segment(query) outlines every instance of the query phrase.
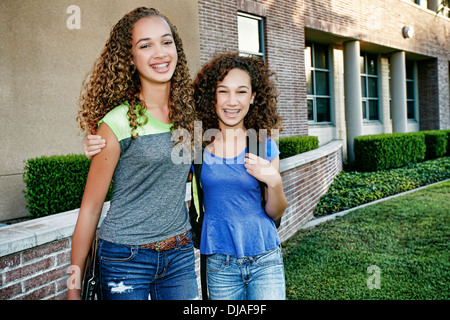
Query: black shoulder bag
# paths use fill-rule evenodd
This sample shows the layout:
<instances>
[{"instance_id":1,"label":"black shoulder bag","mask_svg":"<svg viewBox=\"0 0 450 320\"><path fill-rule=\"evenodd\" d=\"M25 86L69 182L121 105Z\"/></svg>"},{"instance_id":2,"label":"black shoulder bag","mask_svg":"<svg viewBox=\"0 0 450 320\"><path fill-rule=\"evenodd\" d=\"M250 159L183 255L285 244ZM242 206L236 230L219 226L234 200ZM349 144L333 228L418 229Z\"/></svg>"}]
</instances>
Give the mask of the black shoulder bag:
<instances>
[{"instance_id":1,"label":"black shoulder bag","mask_svg":"<svg viewBox=\"0 0 450 320\"><path fill-rule=\"evenodd\" d=\"M95 235L94 239L91 246L90 250L86 259L84 276L82 285L81 296L82 300L96 300L98 285L99 287L99 264L97 256L97 236Z\"/></svg>"}]
</instances>

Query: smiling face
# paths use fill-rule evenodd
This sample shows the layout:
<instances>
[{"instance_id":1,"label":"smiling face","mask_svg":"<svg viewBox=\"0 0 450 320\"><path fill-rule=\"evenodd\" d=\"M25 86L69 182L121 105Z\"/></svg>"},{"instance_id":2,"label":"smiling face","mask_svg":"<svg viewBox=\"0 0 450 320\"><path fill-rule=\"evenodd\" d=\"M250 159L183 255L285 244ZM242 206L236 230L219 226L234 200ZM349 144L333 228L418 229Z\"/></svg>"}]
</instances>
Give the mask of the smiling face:
<instances>
[{"instance_id":1,"label":"smiling face","mask_svg":"<svg viewBox=\"0 0 450 320\"><path fill-rule=\"evenodd\" d=\"M229 71L225 78L220 82L218 83L216 91L216 110L219 120L219 126L221 130L230 129L244 129L244 121L243 121L249 110L250 104L252 103L256 93L252 93L251 79L248 73L243 70L235 68Z\"/></svg>"},{"instance_id":2,"label":"smiling face","mask_svg":"<svg viewBox=\"0 0 450 320\"><path fill-rule=\"evenodd\" d=\"M132 46L131 50L133 57L133 62L140 76L141 82L156 83L166 83L171 80L177 64L177 51L170 27L166 21L161 17L155 16L138 20L134 25L132 32Z\"/></svg>"}]
</instances>

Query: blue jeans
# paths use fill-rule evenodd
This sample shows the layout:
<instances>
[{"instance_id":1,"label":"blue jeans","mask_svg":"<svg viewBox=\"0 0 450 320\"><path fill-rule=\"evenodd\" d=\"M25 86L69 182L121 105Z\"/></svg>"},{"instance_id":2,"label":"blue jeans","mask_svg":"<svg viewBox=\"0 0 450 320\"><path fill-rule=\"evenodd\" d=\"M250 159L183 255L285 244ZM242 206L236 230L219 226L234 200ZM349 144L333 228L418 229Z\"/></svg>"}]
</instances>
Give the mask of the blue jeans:
<instances>
[{"instance_id":1,"label":"blue jeans","mask_svg":"<svg viewBox=\"0 0 450 320\"><path fill-rule=\"evenodd\" d=\"M207 275L209 295L211 300L285 300L285 282L283 262L280 247L275 248L257 256L247 256L243 258L218 253L208 256L207 261Z\"/></svg>"},{"instance_id":2,"label":"blue jeans","mask_svg":"<svg viewBox=\"0 0 450 320\"><path fill-rule=\"evenodd\" d=\"M98 250L98 255L100 263L100 299L109 300L149 300L149 294L152 300L186 300L199 298L198 287L195 271L195 259L192 241L187 245L181 246L177 243L176 247L171 250L158 252L152 249L143 248L136 245L121 245L99 239ZM191 232L187 236L191 237Z\"/></svg>"}]
</instances>

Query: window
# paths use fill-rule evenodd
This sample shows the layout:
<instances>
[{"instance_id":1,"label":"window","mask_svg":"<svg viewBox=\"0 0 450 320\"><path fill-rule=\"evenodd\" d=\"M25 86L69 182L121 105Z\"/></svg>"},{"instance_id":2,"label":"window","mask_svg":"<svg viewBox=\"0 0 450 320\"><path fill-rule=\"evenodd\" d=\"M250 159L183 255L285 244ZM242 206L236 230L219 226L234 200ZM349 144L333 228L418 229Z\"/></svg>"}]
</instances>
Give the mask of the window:
<instances>
[{"instance_id":1,"label":"window","mask_svg":"<svg viewBox=\"0 0 450 320\"><path fill-rule=\"evenodd\" d=\"M316 123L331 123L331 106L330 83L330 72L328 52L328 46L310 42L306 42L305 47L305 67L306 71L307 93L308 122Z\"/></svg>"},{"instance_id":2,"label":"window","mask_svg":"<svg viewBox=\"0 0 450 320\"><path fill-rule=\"evenodd\" d=\"M264 58L264 29L263 18L243 13L238 13L238 35L239 51L241 54L258 56Z\"/></svg>"},{"instance_id":3,"label":"window","mask_svg":"<svg viewBox=\"0 0 450 320\"><path fill-rule=\"evenodd\" d=\"M407 59L406 64L406 74L407 108L407 116L408 120L415 120L416 118L415 97L415 91L414 62L412 61L408 61Z\"/></svg>"},{"instance_id":4,"label":"window","mask_svg":"<svg viewBox=\"0 0 450 320\"><path fill-rule=\"evenodd\" d=\"M362 103L363 119L369 121L375 121L380 120L379 113L378 81L378 76L377 55L364 54L360 56L361 87L362 91Z\"/></svg>"}]
</instances>

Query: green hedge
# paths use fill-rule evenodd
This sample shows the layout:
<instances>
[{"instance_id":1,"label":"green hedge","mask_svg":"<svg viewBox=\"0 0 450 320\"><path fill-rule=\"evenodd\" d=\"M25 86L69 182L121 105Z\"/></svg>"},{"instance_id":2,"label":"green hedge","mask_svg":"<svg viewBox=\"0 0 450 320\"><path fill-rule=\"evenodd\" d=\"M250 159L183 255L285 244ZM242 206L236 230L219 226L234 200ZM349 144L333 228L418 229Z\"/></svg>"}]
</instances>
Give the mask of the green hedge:
<instances>
[{"instance_id":1,"label":"green hedge","mask_svg":"<svg viewBox=\"0 0 450 320\"><path fill-rule=\"evenodd\" d=\"M361 136L355 137L354 142L355 163L359 171L376 171L402 167L411 163L416 163L424 160L426 151L425 136L422 132L415 132L413 133L404 133L382 134Z\"/></svg>"},{"instance_id":2,"label":"green hedge","mask_svg":"<svg viewBox=\"0 0 450 320\"><path fill-rule=\"evenodd\" d=\"M23 180L27 186L24 192L30 217L36 218L75 209L80 207L90 165L90 161L83 155L61 155L63 156L40 157L27 160L23 176ZM280 151L283 156L287 157L314 149L318 147L318 137L300 136L298 137L280 138ZM106 200L107 202L111 199L113 184L111 184Z\"/></svg>"},{"instance_id":3,"label":"green hedge","mask_svg":"<svg viewBox=\"0 0 450 320\"><path fill-rule=\"evenodd\" d=\"M279 139L280 159L287 158L298 154L317 149L319 144L317 136L294 136L292 137L284 137Z\"/></svg>"},{"instance_id":4,"label":"green hedge","mask_svg":"<svg viewBox=\"0 0 450 320\"><path fill-rule=\"evenodd\" d=\"M446 156L450 156L450 130L441 130L447 134L447 147Z\"/></svg>"},{"instance_id":5,"label":"green hedge","mask_svg":"<svg viewBox=\"0 0 450 320\"><path fill-rule=\"evenodd\" d=\"M401 168L375 172L349 172L341 171L335 179L327 192L320 200L314 211L314 216L322 216L342 211L351 208L386 197L419 187L440 181L450 179L450 157L444 157L427 161L411 165Z\"/></svg>"},{"instance_id":6,"label":"green hedge","mask_svg":"<svg viewBox=\"0 0 450 320\"><path fill-rule=\"evenodd\" d=\"M27 160L23 177L26 187L24 191L27 202L27 208L31 217L36 218L75 209L80 207L90 165L90 161L83 155L65 155L61 156L41 157ZM109 201L112 193L112 183L107 198Z\"/></svg>"},{"instance_id":7,"label":"green hedge","mask_svg":"<svg viewBox=\"0 0 450 320\"><path fill-rule=\"evenodd\" d=\"M440 130L434 130L432 131L421 131L425 136L426 152L425 159L429 160L434 159L441 157L445 155L447 151L448 137L447 132Z\"/></svg>"}]
</instances>

